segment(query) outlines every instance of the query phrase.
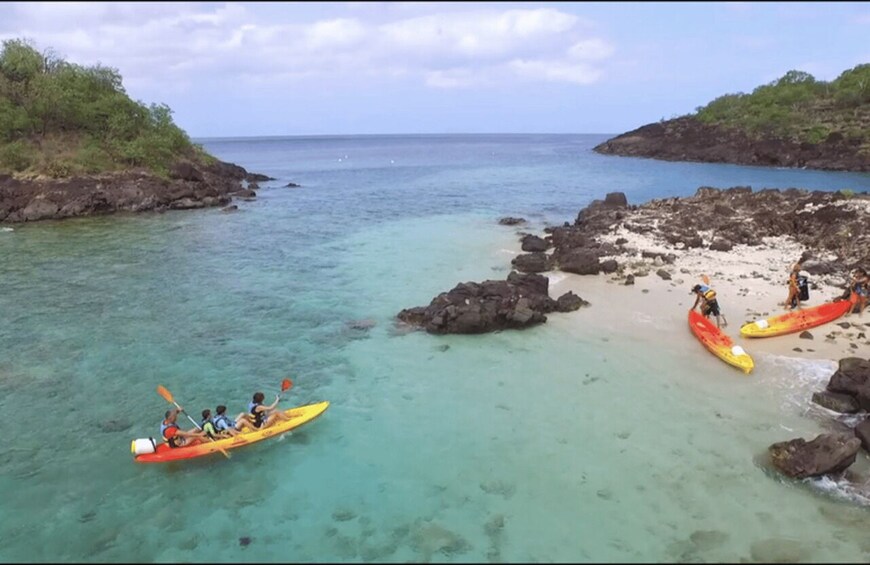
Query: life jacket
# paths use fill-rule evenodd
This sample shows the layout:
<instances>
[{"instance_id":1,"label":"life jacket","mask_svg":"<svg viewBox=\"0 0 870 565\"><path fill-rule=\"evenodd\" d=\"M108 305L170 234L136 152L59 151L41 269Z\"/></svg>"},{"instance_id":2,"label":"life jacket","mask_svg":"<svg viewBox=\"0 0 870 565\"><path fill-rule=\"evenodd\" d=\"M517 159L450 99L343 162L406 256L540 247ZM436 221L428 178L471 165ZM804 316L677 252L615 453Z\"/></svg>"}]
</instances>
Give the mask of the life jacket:
<instances>
[{"instance_id":1,"label":"life jacket","mask_svg":"<svg viewBox=\"0 0 870 565\"><path fill-rule=\"evenodd\" d=\"M200 427L206 434L210 439L215 439L218 433L211 419L207 418L202 420Z\"/></svg>"},{"instance_id":2,"label":"life jacket","mask_svg":"<svg viewBox=\"0 0 870 565\"><path fill-rule=\"evenodd\" d=\"M711 302L716 299L716 292L711 288L705 285L701 285L700 290L706 302Z\"/></svg>"},{"instance_id":3,"label":"life jacket","mask_svg":"<svg viewBox=\"0 0 870 565\"><path fill-rule=\"evenodd\" d=\"M258 428L262 427L265 422L266 416L265 411L255 411L256 407L263 405L259 403L252 402L249 403L249 410L250 414L254 417L254 427Z\"/></svg>"},{"instance_id":4,"label":"life jacket","mask_svg":"<svg viewBox=\"0 0 870 565\"><path fill-rule=\"evenodd\" d=\"M161 435L172 448L178 447L177 443L178 436L175 435L169 436L166 435L167 430L175 428L176 432L180 430L179 426L175 423L167 424L163 421L160 427L160 431Z\"/></svg>"},{"instance_id":5,"label":"life jacket","mask_svg":"<svg viewBox=\"0 0 870 565\"><path fill-rule=\"evenodd\" d=\"M217 432L222 432L231 428L234 428L235 423L228 418L225 414L220 414L222 415L215 416L212 421L214 428Z\"/></svg>"}]
</instances>

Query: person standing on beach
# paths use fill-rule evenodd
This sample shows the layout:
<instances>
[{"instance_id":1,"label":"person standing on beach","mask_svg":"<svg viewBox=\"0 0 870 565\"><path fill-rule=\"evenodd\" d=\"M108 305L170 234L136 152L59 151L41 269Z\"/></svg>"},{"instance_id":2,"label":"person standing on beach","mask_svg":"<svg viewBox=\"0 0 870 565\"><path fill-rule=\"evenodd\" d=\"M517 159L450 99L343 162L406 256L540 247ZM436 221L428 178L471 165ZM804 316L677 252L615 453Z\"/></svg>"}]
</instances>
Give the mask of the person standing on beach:
<instances>
[{"instance_id":1,"label":"person standing on beach","mask_svg":"<svg viewBox=\"0 0 870 565\"><path fill-rule=\"evenodd\" d=\"M870 292L870 278L862 267L855 270L849 285L849 289L850 293L854 293L857 299L856 304L858 311L859 317L862 317L863 310L866 306ZM845 316L850 316L854 309L853 307Z\"/></svg>"},{"instance_id":2,"label":"person standing on beach","mask_svg":"<svg viewBox=\"0 0 870 565\"><path fill-rule=\"evenodd\" d=\"M696 299L691 310L695 310L700 303L701 307L701 314L707 318L711 313L716 317L717 323L717 327L727 327L727 320L720 310L715 290L704 284L696 284L690 293L696 295ZM720 317L724 323L720 323Z\"/></svg>"},{"instance_id":3,"label":"person standing on beach","mask_svg":"<svg viewBox=\"0 0 870 565\"><path fill-rule=\"evenodd\" d=\"M800 290L798 278L801 267L800 262L797 262L792 265L790 274L788 280L788 296L784 304L784 305L787 310L795 309L800 309Z\"/></svg>"}]
</instances>

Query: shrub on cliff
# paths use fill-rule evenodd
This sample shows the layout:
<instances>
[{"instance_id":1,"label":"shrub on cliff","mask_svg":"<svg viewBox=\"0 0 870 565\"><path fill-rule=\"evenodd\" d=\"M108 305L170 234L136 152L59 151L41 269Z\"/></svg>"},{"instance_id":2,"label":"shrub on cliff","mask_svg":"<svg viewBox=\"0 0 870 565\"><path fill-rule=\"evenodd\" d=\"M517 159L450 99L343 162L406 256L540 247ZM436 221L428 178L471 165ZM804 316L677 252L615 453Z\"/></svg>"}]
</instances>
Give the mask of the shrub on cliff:
<instances>
[{"instance_id":1,"label":"shrub on cliff","mask_svg":"<svg viewBox=\"0 0 870 565\"><path fill-rule=\"evenodd\" d=\"M205 155L172 120L171 110L164 104L146 104L131 99L125 91L118 70L100 65L83 66L65 61L50 50L41 53L27 41L15 39L3 41L0 51L0 172L23 171L61 176L82 173L91 173L135 167L142 167L164 174L180 156L200 161Z\"/></svg>"},{"instance_id":2,"label":"shrub on cliff","mask_svg":"<svg viewBox=\"0 0 870 565\"><path fill-rule=\"evenodd\" d=\"M751 94L740 93L722 95L705 106L697 108L696 116L701 122L736 128L755 135L775 135L803 142L820 143L832 133L837 132L870 148L870 64L862 64L844 72L834 82L818 81L809 73L793 70L771 83L755 88Z\"/></svg>"}]
</instances>

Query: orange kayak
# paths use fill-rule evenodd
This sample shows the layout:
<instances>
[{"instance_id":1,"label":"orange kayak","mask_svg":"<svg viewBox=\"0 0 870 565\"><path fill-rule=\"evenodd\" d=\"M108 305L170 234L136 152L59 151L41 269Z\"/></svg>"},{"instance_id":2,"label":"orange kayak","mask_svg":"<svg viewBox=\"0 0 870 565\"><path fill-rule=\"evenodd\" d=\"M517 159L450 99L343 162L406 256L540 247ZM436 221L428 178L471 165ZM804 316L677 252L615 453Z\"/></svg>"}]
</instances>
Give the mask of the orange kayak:
<instances>
[{"instance_id":1,"label":"orange kayak","mask_svg":"<svg viewBox=\"0 0 870 565\"><path fill-rule=\"evenodd\" d=\"M219 453L221 448L225 451L253 444L262 440L277 436L296 428L315 419L327 409L329 402L324 402L291 408L284 412L292 418L286 421L280 421L266 428L243 433L233 437L200 443L196 443L186 447L172 448L166 443L159 443L153 453L145 453L135 456L135 461L142 463L157 463L189 459Z\"/></svg>"},{"instance_id":2,"label":"orange kayak","mask_svg":"<svg viewBox=\"0 0 870 565\"><path fill-rule=\"evenodd\" d=\"M747 323L742 326L740 332L742 336L752 338L771 337L801 331L830 322L844 315L852 308L856 301L856 297L853 292L850 300L841 300L836 302L826 303L816 306L792 311L765 319Z\"/></svg>"},{"instance_id":3,"label":"orange kayak","mask_svg":"<svg viewBox=\"0 0 870 565\"><path fill-rule=\"evenodd\" d=\"M751 372L754 367L753 359L738 345L734 345L730 337L723 333L715 324L695 310L689 310L688 319L690 328L699 341L712 353L727 363L742 370L747 374Z\"/></svg>"}]
</instances>

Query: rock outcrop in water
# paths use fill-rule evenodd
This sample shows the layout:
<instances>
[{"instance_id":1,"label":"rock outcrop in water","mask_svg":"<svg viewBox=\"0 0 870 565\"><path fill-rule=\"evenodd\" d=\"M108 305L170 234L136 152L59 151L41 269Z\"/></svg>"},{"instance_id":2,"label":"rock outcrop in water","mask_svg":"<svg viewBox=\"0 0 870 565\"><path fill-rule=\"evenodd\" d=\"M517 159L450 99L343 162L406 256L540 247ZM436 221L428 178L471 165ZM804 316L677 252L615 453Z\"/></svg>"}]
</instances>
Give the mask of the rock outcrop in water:
<instances>
[{"instance_id":1,"label":"rock outcrop in water","mask_svg":"<svg viewBox=\"0 0 870 565\"><path fill-rule=\"evenodd\" d=\"M861 447L870 453L870 417L864 417L850 433L822 434L809 443L800 438L774 444L769 447L772 464L786 476L800 479L808 477L840 473L853 464ZM854 357L840 359L837 369L829 380L826 390L813 395L812 401L832 411L847 414L870 411L870 360ZM868 486L861 484L852 484L847 481L849 491L866 492Z\"/></svg>"},{"instance_id":2,"label":"rock outcrop in water","mask_svg":"<svg viewBox=\"0 0 870 565\"><path fill-rule=\"evenodd\" d=\"M274 180L264 175L250 173L238 165L218 161L206 166L197 166L186 162L177 163L166 178L144 170L136 170L62 179L42 178L27 180L0 174L0 222L24 222L126 212L160 211L174 209L194 209L229 204L233 195L252 199L256 192L243 186L243 181L254 183L261 180Z\"/></svg>"},{"instance_id":3,"label":"rock outcrop in water","mask_svg":"<svg viewBox=\"0 0 870 565\"><path fill-rule=\"evenodd\" d=\"M770 446L769 451L774 466L787 476L799 479L837 473L843 471L854 462L861 445L860 439L848 434L822 434L809 442L801 438L795 439L785 442L776 443Z\"/></svg>"},{"instance_id":4,"label":"rock outcrop in water","mask_svg":"<svg viewBox=\"0 0 870 565\"><path fill-rule=\"evenodd\" d=\"M404 322L424 329L432 334L474 334L506 329L521 329L545 322L547 313L557 311L564 312L575 310L588 303L569 292L555 300L548 295L549 279L541 275L512 273L504 281L488 280L481 283L461 283L452 289L435 297L428 306L405 309L398 314L398 318Z\"/></svg>"}]
</instances>

